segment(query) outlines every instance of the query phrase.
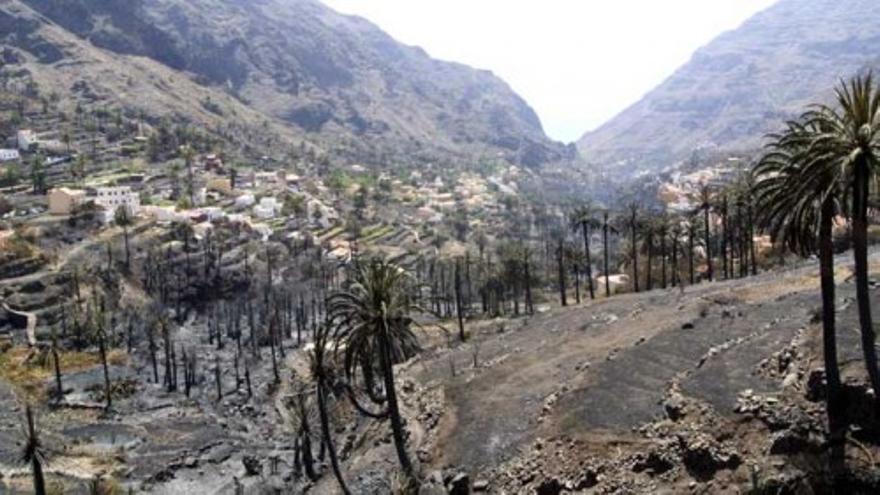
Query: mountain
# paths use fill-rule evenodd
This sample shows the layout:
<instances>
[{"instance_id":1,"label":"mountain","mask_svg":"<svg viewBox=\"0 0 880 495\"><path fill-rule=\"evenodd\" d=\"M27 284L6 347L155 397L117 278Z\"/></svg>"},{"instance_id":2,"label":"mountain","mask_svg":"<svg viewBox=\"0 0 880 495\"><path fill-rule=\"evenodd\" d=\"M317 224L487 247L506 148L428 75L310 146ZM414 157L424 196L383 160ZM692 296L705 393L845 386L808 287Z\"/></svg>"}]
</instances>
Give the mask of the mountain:
<instances>
[{"instance_id":1,"label":"mountain","mask_svg":"<svg viewBox=\"0 0 880 495\"><path fill-rule=\"evenodd\" d=\"M430 58L423 50L399 43L363 18L341 15L315 0L45 0L9 0L0 5L0 24L9 28L1 44L16 51L50 82L88 79L98 90L142 84L144 78L165 80L165 91L184 98L195 97L203 103L191 112L186 107L194 102L168 102L170 111L193 114L216 113L226 107L237 113L251 113L290 128L285 131L355 160L377 161L416 156L448 161L500 155L514 162L535 166L573 156L574 149L548 139L535 112L507 84L490 73ZM104 63L106 80L93 78L96 58ZM122 97L127 103L138 106L137 93ZM156 109L164 108L162 101L155 101Z\"/></svg>"},{"instance_id":2,"label":"mountain","mask_svg":"<svg viewBox=\"0 0 880 495\"><path fill-rule=\"evenodd\" d=\"M657 170L689 157L697 149L748 150L760 146L764 135L778 127L782 119L799 114L807 104L831 99L835 83L869 67L880 67L880 3L873 0L782 0L756 15L737 29L723 34L696 53L689 62L641 100L595 131L586 134L577 145L587 161L601 165L613 165L615 171L627 175Z\"/></svg>"}]
</instances>

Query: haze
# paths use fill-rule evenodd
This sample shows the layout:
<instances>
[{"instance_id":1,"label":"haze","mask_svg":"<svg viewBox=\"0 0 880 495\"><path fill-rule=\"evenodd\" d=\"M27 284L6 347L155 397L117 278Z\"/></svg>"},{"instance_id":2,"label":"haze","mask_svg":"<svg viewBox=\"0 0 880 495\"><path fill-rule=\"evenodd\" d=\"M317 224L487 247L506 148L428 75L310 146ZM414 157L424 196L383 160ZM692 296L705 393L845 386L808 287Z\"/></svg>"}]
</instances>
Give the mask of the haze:
<instances>
[{"instance_id":1,"label":"haze","mask_svg":"<svg viewBox=\"0 0 880 495\"><path fill-rule=\"evenodd\" d=\"M597 127L636 101L689 60L694 51L725 31L735 28L755 13L773 4L775 0L619 0L612 2L557 0L529 1L493 0L322 0L337 11L364 16L402 42L423 47L433 56L491 70L505 80L537 111L548 134L558 140L569 142L579 139L585 132Z\"/></svg>"}]
</instances>

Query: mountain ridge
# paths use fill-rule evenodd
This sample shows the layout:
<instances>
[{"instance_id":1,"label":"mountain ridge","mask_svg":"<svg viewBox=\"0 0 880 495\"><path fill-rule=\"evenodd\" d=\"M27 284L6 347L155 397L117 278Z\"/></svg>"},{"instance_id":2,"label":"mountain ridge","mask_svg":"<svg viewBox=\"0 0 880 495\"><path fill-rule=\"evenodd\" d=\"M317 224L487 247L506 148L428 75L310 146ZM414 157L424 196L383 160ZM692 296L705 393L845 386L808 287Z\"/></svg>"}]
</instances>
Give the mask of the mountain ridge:
<instances>
[{"instance_id":1,"label":"mountain ridge","mask_svg":"<svg viewBox=\"0 0 880 495\"><path fill-rule=\"evenodd\" d=\"M759 147L765 134L774 130L780 122L797 114L809 103L829 100L836 81L876 65L880 33L880 15L880 6L867 0L856 0L844 3L827 0L782 0L743 23L739 28L724 33L697 51L689 61L641 99L595 130L585 134L577 144L586 161L611 168L618 173L631 176L647 171L656 171L688 158L694 152L705 148L742 151Z\"/></svg>"},{"instance_id":2,"label":"mountain ridge","mask_svg":"<svg viewBox=\"0 0 880 495\"><path fill-rule=\"evenodd\" d=\"M1 8L8 14L14 5L34 10L41 22L53 24L96 48L124 57L140 57L155 61L215 93L214 100L229 96L255 111L292 128L292 134L319 143L352 161L375 161L416 158L428 162L433 157L446 161L475 160L486 156L535 167L545 163L574 158L575 150L547 137L536 113L508 84L487 71L430 58L423 49L401 44L365 19L337 13L316 0L190 0L138 0L124 4L110 0L14 0ZM28 54L45 67L69 63L56 48L51 58ZM28 52L21 39L7 39L3 45Z\"/></svg>"}]
</instances>

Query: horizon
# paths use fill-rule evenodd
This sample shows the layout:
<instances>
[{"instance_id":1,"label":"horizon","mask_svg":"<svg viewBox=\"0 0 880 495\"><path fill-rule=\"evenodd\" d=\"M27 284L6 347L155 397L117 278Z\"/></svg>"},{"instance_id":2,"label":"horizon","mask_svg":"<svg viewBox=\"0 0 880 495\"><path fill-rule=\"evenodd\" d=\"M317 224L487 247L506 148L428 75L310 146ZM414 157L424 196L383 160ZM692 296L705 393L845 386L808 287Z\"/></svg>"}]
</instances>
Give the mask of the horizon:
<instances>
[{"instance_id":1,"label":"horizon","mask_svg":"<svg viewBox=\"0 0 880 495\"><path fill-rule=\"evenodd\" d=\"M550 0L550 4L516 3L488 0L476 4L462 0L415 2L400 0L320 0L338 12L364 17L401 42L421 47L433 57L491 71L512 87L538 114L546 134L556 140L569 143L598 128L638 101L690 60L695 52L723 33L736 28L755 14L775 4L777 0L719 0L713 3L694 0L675 0L660 3L643 0L627 0L602 5L572 4L563 0ZM598 46L626 28L641 33L616 45L614 50L585 50L581 46ZM506 22L489 23L502 4L506 15ZM518 35L530 26L538 35L528 38ZM583 57L578 65L569 62L576 56ZM643 13L636 19L627 14L637 11Z\"/></svg>"}]
</instances>

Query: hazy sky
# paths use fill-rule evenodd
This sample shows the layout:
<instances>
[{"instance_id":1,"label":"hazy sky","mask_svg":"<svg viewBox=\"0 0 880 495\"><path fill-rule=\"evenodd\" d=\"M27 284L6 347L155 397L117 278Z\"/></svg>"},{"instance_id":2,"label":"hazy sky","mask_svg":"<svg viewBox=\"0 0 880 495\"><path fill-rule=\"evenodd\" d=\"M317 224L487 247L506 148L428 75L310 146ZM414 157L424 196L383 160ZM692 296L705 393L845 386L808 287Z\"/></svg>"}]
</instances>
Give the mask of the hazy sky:
<instances>
[{"instance_id":1,"label":"hazy sky","mask_svg":"<svg viewBox=\"0 0 880 495\"><path fill-rule=\"evenodd\" d=\"M600 125L640 98L688 60L694 51L724 31L735 28L753 14L773 4L775 0L322 0L340 12L360 15L370 20L404 43L421 46L432 56L490 70L504 79L537 110L547 133L552 137L566 142L578 139L583 133Z\"/></svg>"}]
</instances>

